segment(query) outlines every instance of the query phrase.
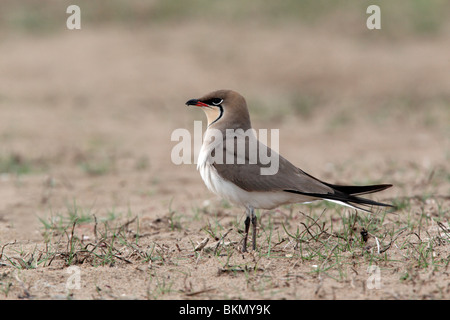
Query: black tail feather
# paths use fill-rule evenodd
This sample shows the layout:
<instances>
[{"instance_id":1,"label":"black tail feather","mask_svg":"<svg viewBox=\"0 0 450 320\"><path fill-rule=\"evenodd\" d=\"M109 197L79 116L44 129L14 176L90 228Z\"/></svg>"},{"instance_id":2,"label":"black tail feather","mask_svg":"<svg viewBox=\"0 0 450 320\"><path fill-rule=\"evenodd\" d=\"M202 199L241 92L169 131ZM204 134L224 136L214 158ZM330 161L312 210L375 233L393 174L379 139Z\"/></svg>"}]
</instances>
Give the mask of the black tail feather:
<instances>
[{"instance_id":1,"label":"black tail feather","mask_svg":"<svg viewBox=\"0 0 450 320\"><path fill-rule=\"evenodd\" d=\"M383 203L368 199L355 196L356 195L366 194L384 190L392 186L393 185L387 184L374 185L366 186L344 186L328 184L327 185L335 190L335 193L331 193L323 194L302 192L295 190L283 190L286 192L294 193L304 195L321 199L339 201L348 205L367 212L371 212L371 206L377 206L389 207L396 208L392 205Z\"/></svg>"},{"instance_id":2,"label":"black tail feather","mask_svg":"<svg viewBox=\"0 0 450 320\"><path fill-rule=\"evenodd\" d=\"M386 189L392 187L392 184L380 184L376 185L356 186L350 186L336 185L325 183L325 184L334 189L349 195L360 195L372 193L381 191Z\"/></svg>"}]
</instances>

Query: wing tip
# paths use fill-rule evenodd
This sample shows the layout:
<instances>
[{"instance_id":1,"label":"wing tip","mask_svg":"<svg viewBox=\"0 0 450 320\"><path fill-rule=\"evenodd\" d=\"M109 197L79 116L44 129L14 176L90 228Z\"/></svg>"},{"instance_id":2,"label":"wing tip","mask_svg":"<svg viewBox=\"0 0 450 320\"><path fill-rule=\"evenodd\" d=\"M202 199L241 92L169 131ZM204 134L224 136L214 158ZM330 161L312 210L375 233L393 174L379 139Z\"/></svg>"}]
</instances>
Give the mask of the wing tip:
<instances>
[{"instance_id":1,"label":"wing tip","mask_svg":"<svg viewBox=\"0 0 450 320\"><path fill-rule=\"evenodd\" d=\"M360 195L373 193L382 191L394 186L391 184L380 184L370 185L358 186L354 186L327 184L330 187L338 191L348 195Z\"/></svg>"}]
</instances>

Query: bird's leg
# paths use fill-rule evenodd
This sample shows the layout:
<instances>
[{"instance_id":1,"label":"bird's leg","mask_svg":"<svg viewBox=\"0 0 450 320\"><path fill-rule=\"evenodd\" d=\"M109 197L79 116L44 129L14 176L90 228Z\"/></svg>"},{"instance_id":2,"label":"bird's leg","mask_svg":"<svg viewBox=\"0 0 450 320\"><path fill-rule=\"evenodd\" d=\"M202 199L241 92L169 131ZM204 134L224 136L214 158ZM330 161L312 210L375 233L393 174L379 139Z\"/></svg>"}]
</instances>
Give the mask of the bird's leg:
<instances>
[{"instance_id":1,"label":"bird's leg","mask_svg":"<svg viewBox=\"0 0 450 320\"><path fill-rule=\"evenodd\" d=\"M242 252L247 252L247 242L248 234L250 223L250 216L247 208L247 215L245 221L245 233L243 243Z\"/></svg>"},{"instance_id":2,"label":"bird's leg","mask_svg":"<svg viewBox=\"0 0 450 320\"><path fill-rule=\"evenodd\" d=\"M252 249L256 251L256 228L257 218L254 212L254 208L250 207L249 206L246 210L245 228L245 232L242 250L242 252L247 252L247 241L250 224L251 222L253 226L252 231L253 232L252 237Z\"/></svg>"},{"instance_id":3,"label":"bird's leg","mask_svg":"<svg viewBox=\"0 0 450 320\"><path fill-rule=\"evenodd\" d=\"M253 211L253 207L251 210L252 215L251 220L253 228L252 233L253 231L252 237L253 235L253 239L252 247L253 245L253 250L256 250L256 232L257 218Z\"/></svg>"}]
</instances>

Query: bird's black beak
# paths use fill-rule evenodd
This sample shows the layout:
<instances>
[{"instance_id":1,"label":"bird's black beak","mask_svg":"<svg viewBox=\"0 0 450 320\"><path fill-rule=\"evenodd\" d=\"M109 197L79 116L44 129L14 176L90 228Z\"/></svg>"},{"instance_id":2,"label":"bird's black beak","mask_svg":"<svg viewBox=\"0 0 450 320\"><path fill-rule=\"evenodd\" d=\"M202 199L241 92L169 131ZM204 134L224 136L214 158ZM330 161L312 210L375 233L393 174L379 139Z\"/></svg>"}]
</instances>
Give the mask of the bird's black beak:
<instances>
[{"instance_id":1,"label":"bird's black beak","mask_svg":"<svg viewBox=\"0 0 450 320\"><path fill-rule=\"evenodd\" d=\"M193 105L197 105L197 104L199 100L197 99L191 99L187 101L186 104L188 106Z\"/></svg>"},{"instance_id":2,"label":"bird's black beak","mask_svg":"<svg viewBox=\"0 0 450 320\"><path fill-rule=\"evenodd\" d=\"M208 105L204 103L197 99L191 99L186 102L187 107L188 106L192 105L194 106L203 107L208 106Z\"/></svg>"}]
</instances>

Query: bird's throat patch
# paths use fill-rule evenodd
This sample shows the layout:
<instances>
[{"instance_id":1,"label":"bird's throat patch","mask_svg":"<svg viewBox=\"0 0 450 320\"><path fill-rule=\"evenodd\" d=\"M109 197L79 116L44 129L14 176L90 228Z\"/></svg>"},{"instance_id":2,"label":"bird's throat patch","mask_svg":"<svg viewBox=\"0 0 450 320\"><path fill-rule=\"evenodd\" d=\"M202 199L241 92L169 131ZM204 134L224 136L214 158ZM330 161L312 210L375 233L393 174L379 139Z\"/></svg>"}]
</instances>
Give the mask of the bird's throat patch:
<instances>
[{"instance_id":1,"label":"bird's throat patch","mask_svg":"<svg viewBox=\"0 0 450 320\"><path fill-rule=\"evenodd\" d=\"M203 108L207 117L208 122L208 126L209 126L216 122L222 117L223 113L223 108L222 106L219 106L215 107Z\"/></svg>"}]
</instances>

